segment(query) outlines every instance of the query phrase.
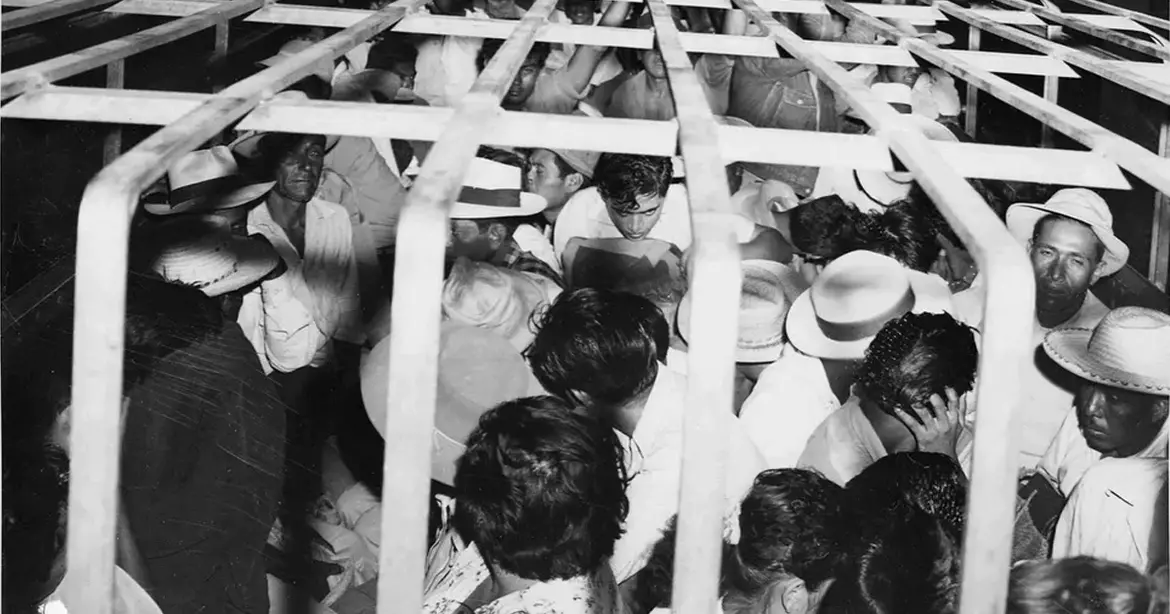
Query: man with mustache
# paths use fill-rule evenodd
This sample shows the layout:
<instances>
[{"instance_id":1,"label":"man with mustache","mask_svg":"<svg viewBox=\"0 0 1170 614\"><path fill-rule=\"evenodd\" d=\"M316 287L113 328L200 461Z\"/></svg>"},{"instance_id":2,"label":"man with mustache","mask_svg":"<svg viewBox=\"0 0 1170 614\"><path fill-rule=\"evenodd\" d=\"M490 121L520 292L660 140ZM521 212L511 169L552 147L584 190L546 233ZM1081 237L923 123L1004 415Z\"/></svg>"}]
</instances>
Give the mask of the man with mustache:
<instances>
[{"instance_id":1,"label":"man with mustache","mask_svg":"<svg viewBox=\"0 0 1170 614\"><path fill-rule=\"evenodd\" d=\"M1008 209L1006 220L1009 231L1026 246L1035 273L1036 301L1034 332L1030 347L1039 348L1045 334L1055 329L1075 328L1092 329L1111 311L1090 292L1090 287L1101 279L1118 271L1128 261L1128 247L1113 233L1111 213L1105 201L1097 194L1082 187L1059 190L1044 204L1018 203ZM1020 468L1026 471L1034 468L1056 434L1072 401L1077 383L1038 349L1023 373L1018 407L1019 419ZM982 314L966 320L978 328Z\"/></svg>"}]
</instances>

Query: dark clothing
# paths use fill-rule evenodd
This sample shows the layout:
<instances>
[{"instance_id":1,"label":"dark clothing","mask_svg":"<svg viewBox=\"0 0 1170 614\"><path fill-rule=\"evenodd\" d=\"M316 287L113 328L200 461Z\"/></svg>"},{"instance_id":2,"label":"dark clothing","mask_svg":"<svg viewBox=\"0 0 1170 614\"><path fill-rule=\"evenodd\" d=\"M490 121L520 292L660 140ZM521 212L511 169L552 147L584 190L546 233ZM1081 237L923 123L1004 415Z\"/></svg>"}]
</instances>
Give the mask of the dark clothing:
<instances>
[{"instance_id":1,"label":"dark clothing","mask_svg":"<svg viewBox=\"0 0 1170 614\"><path fill-rule=\"evenodd\" d=\"M264 613L269 610L263 551L281 500L285 439L286 410L273 383L264 374L252 348L235 321L224 321L218 330L167 330L161 343L170 353L146 355L127 348L127 368L140 367L146 375L128 387L129 406L123 443L122 490L131 530L146 566L152 595L165 613L228 612Z\"/></svg>"}]
</instances>

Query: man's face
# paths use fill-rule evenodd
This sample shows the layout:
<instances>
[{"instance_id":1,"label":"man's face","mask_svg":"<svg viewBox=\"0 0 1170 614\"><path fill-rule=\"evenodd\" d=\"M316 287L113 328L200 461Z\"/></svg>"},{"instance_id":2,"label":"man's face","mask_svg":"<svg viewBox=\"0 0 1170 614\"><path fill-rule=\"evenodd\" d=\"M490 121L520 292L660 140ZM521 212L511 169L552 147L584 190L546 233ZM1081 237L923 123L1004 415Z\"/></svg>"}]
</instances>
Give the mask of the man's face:
<instances>
[{"instance_id":1,"label":"man's face","mask_svg":"<svg viewBox=\"0 0 1170 614\"><path fill-rule=\"evenodd\" d=\"M594 9L592 2L572 2L566 4L565 9L566 15L574 25L593 25Z\"/></svg>"},{"instance_id":2,"label":"man's face","mask_svg":"<svg viewBox=\"0 0 1170 614\"><path fill-rule=\"evenodd\" d=\"M666 77L666 68L661 54L655 47L647 50L643 50L640 55L641 60L646 71L651 77L658 79L662 79Z\"/></svg>"},{"instance_id":3,"label":"man's face","mask_svg":"<svg viewBox=\"0 0 1170 614\"><path fill-rule=\"evenodd\" d=\"M1079 428L1090 448L1107 456L1127 457L1137 453L1150 444L1162 426L1165 416L1156 411L1157 397L1084 381L1074 401Z\"/></svg>"},{"instance_id":4,"label":"man's face","mask_svg":"<svg viewBox=\"0 0 1170 614\"><path fill-rule=\"evenodd\" d=\"M562 174L556 162L556 154L546 149L536 149L529 157L526 175L526 190L544 197L548 202L546 213L555 213L563 207L569 198L580 186L579 182L571 181Z\"/></svg>"},{"instance_id":5,"label":"man's face","mask_svg":"<svg viewBox=\"0 0 1170 614\"><path fill-rule=\"evenodd\" d=\"M624 211L617 211L611 203L607 203L607 210L611 220L624 238L635 241L644 239L658 222L661 215L665 198L652 193L652 195L638 195L635 200L636 207L630 208L623 207Z\"/></svg>"},{"instance_id":6,"label":"man's face","mask_svg":"<svg viewBox=\"0 0 1170 614\"><path fill-rule=\"evenodd\" d=\"M504 98L504 105L508 107L518 107L523 105L531 96L534 90L542 67L538 63L535 57L529 56L514 79L510 88Z\"/></svg>"},{"instance_id":7,"label":"man's face","mask_svg":"<svg viewBox=\"0 0 1170 614\"><path fill-rule=\"evenodd\" d=\"M1037 310L1043 312L1058 312L1079 308L1089 287L1097 278L1096 273L1101 262L1098 256L1099 240L1090 228L1075 221L1061 218L1045 222L1036 239L1030 245L1030 254L1035 274L1037 296L1036 300Z\"/></svg>"},{"instance_id":8,"label":"man's face","mask_svg":"<svg viewBox=\"0 0 1170 614\"><path fill-rule=\"evenodd\" d=\"M451 232L448 240L446 254L447 260L452 261L460 257L465 257L472 261L480 262L489 261L501 244L500 240L494 236L490 224L486 225L487 230L481 229L480 224L473 220L451 220Z\"/></svg>"},{"instance_id":9,"label":"man's face","mask_svg":"<svg viewBox=\"0 0 1170 614\"><path fill-rule=\"evenodd\" d=\"M325 154L323 137L305 137L296 144L291 151L284 155L277 166L274 189L278 194L296 202L308 202L316 192L322 175Z\"/></svg>"}]
</instances>

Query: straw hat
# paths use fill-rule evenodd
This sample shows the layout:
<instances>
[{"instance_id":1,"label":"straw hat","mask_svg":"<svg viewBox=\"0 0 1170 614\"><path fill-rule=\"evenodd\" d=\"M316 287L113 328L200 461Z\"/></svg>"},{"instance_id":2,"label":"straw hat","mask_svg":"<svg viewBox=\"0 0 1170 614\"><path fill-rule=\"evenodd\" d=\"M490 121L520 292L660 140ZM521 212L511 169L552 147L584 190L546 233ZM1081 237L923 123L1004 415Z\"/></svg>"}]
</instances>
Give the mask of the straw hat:
<instances>
[{"instance_id":1,"label":"straw hat","mask_svg":"<svg viewBox=\"0 0 1170 614\"><path fill-rule=\"evenodd\" d=\"M294 39L282 46L276 55L269 57L258 62L259 66L270 67L275 66L290 59L297 54L313 46L315 42L305 39ZM334 68L332 61L324 60L313 66L313 74L328 83L332 83Z\"/></svg>"},{"instance_id":2,"label":"straw hat","mask_svg":"<svg viewBox=\"0 0 1170 614\"><path fill-rule=\"evenodd\" d=\"M445 321L441 328L439 344L438 373L432 453L432 479L448 485L453 485L456 462L465 449L464 442L484 412L503 402L541 393L535 378L519 352L500 336L485 329ZM363 402L369 419L379 433L385 436L388 387L387 379L390 356L390 336L378 343L361 361L361 389Z\"/></svg>"},{"instance_id":3,"label":"straw hat","mask_svg":"<svg viewBox=\"0 0 1170 614\"><path fill-rule=\"evenodd\" d=\"M1047 333L1043 343L1045 351L1060 366L1081 378L1099 384L1147 394L1170 395L1170 315L1142 307L1124 307L1113 310L1092 330L1080 328L1057 329Z\"/></svg>"},{"instance_id":4,"label":"straw hat","mask_svg":"<svg viewBox=\"0 0 1170 614\"><path fill-rule=\"evenodd\" d=\"M858 188L867 196L874 201L888 205L907 196L914 181L913 173L906 171L896 171L864 170L858 169L854 173ZM939 142L959 142L958 138L949 129L939 122L915 114L905 114L902 119L921 131L929 140ZM875 84L874 88L889 86L891 88L903 88L908 103L911 91L909 87L901 84Z\"/></svg>"},{"instance_id":5,"label":"straw hat","mask_svg":"<svg viewBox=\"0 0 1170 614\"><path fill-rule=\"evenodd\" d=\"M227 146L232 153L246 160L257 160L261 155L260 146L263 140L271 132L253 131L245 131ZM274 95L268 102L288 101L297 102L310 100L307 94L298 90L286 90ZM328 153L340 140L340 135L324 135L326 140L325 149Z\"/></svg>"},{"instance_id":6,"label":"straw hat","mask_svg":"<svg viewBox=\"0 0 1170 614\"><path fill-rule=\"evenodd\" d=\"M1105 247L1102 266L1102 277L1115 273L1125 265L1129 256L1129 248L1112 231L1113 217L1107 204L1097 193L1084 188L1066 188L1057 192L1045 204L1018 203L1009 207L1006 216L1007 229L1025 246L1031 241L1036 224L1046 215L1054 213L1084 223L1090 227Z\"/></svg>"},{"instance_id":7,"label":"straw hat","mask_svg":"<svg viewBox=\"0 0 1170 614\"><path fill-rule=\"evenodd\" d=\"M528 324L531 315L544 305L550 304L562 291L554 282L538 274L500 268L484 262L474 262L461 257L455 263L444 284L442 295L443 313L454 322L491 330L509 341L517 351L524 351L535 337Z\"/></svg>"},{"instance_id":8,"label":"straw hat","mask_svg":"<svg viewBox=\"0 0 1170 614\"><path fill-rule=\"evenodd\" d=\"M522 191L522 171L518 167L484 158L476 157L472 161L468 172L464 179L464 184L450 215L451 219L487 219L511 217L525 217L542 212L548 206L545 198L536 194Z\"/></svg>"},{"instance_id":9,"label":"straw hat","mask_svg":"<svg viewBox=\"0 0 1170 614\"><path fill-rule=\"evenodd\" d=\"M785 345L784 324L792 301L806 288L806 284L791 268L778 262L762 260L747 260L742 263L744 277L741 292L738 326L736 362L745 363L764 363L777 361ZM685 341L689 336L691 321L691 295L689 291L680 302L677 316L680 335Z\"/></svg>"},{"instance_id":10,"label":"straw hat","mask_svg":"<svg viewBox=\"0 0 1170 614\"><path fill-rule=\"evenodd\" d=\"M229 149L223 145L191 152L177 160L168 170L169 193L168 202L147 202L142 205L147 212L156 215L170 215L182 213L204 213L236 207L260 198L272 188L275 182L255 182L244 177Z\"/></svg>"},{"instance_id":11,"label":"straw hat","mask_svg":"<svg viewBox=\"0 0 1170 614\"><path fill-rule=\"evenodd\" d=\"M795 300L787 316L786 331L790 342L803 353L819 358L857 360L863 359L869 344L885 324L909 312L937 312L950 310L944 301L936 300L930 276L906 269L893 258L867 251L854 251L840 257L827 265L817 278L811 288Z\"/></svg>"},{"instance_id":12,"label":"straw hat","mask_svg":"<svg viewBox=\"0 0 1170 614\"><path fill-rule=\"evenodd\" d=\"M150 240L161 246L152 251L148 267L166 281L198 288L208 296L214 297L247 287L263 279L279 265L280 257L273 247L266 241L231 234L226 230L184 220L163 222Z\"/></svg>"}]
</instances>

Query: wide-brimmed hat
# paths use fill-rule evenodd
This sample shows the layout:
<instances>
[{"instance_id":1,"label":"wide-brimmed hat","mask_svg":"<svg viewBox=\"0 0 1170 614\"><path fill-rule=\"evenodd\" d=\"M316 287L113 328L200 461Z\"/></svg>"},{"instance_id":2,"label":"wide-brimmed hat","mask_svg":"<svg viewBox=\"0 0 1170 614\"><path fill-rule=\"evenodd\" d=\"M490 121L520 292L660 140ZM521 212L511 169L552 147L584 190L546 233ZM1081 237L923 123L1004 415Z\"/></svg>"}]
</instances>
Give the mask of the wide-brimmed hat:
<instances>
[{"instance_id":1,"label":"wide-brimmed hat","mask_svg":"<svg viewBox=\"0 0 1170 614\"><path fill-rule=\"evenodd\" d=\"M456 462L465 449L464 443L483 413L501 403L531 395L541 394L539 386L520 353L504 339L491 331L448 321L442 324L439 343L438 374L432 453L432 479L448 485L453 485ZM369 419L379 433L385 437L388 388L387 376L390 358L390 337L385 337L362 359L360 368L362 398Z\"/></svg>"},{"instance_id":2,"label":"wide-brimmed hat","mask_svg":"<svg viewBox=\"0 0 1170 614\"><path fill-rule=\"evenodd\" d=\"M951 308L943 301L933 299L937 294L931 286L932 280L928 275L907 269L892 258L868 251L854 251L840 257L828 264L818 276L811 288L795 300L787 315L786 331L789 341L801 352L818 358L856 360L863 359L870 343L885 324L909 312L946 312Z\"/></svg>"},{"instance_id":3,"label":"wide-brimmed hat","mask_svg":"<svg viewBox=\"0 0 1170 614\"><path fill-rule=\"evenodd\" d=\"M279 265L280 257L271 244L263 240L231 234L227 229L191 221L177 219L161 223L152 233L148 267L166 281L197 288L208 296L214 297L247 287L263 279Z\"/></svg>"},{"instance_id":4,"label":"wide-brimmed hat","mask_svg":"<svg viewBox=\"0 0 1170 614\"><path fill-rule=\"evenodd\" d=\"M1159 395L1170 394L1170 315L1150 309L1138 307L1125 307L1112 310L1094 329L1070 328L1053 330L1046 335L1043 343L1046 353L1060 366L1081 378L1091 382L1141 393Z\"/></svg>"},{"instance_id":5,"label":"wide-brimmed hat","mask_svg":"<svg viewBox=\"0 0 1170 614\"><path fill-rule=\"evenodd\" d=\"M275 66L290 59L297 54L313 46L316 42L305 39L294 39L283 45L275 55L259 61L258 65L269 67ZM331 85L335 68L332 61L324 60L313 66L313 74Z\"/></svg>"},{"instance_id":6,"label":"wide-brimmed hat","mask_svg":"<svg viewBox=\"0 0 1170 614\"><path fill-rule=\"evenodd\" d=\"M785 320L792 302L802 293L807 286L796 272L786 265L774 261L758 260L747 260L742 263L743 272L738 327L736 362L745 363L757 363L774 362L779 358L785 345ZM691 322L691 295L689 291L680 302L677 315L680 336L686 341L689 337Z\"/></svg>"},{"instance_id":7,"label":"wide-brimmed hat","mask_svg":"<svg viewBox=\"0 0 1170 614\"><path fill-rule=\"evenodd\" d=\"M1107 276L1120 270L1129 259L1129 247L1115 235L1112 228L1113 217L1107 204L1096 192L1083 188L1067 188L1056 192L1045 204L1017 203L1008 208L1006 215L1006 225L1011 234L1025 246L1031 241L1036 224L1044 217L1050 214L1057 214L1084 223L1090 227L1105 247L1105 253L1102 260L1102 276Z\"/></svg>"},{"instance_id":8,"label":"wide-brimmed hat","mask_svg":"<svg viewBox=\"0 0 1170 614\"><path fill-rule=\"evenodd\" d=\"M247 131L238 135L236 139L227 146L234 155L246 160L257 160L261 155L260 146L264 138L273 133L261 131ZM309 100L308 95L298 90L288 90L277 93L269 101L305 101ZM324 135L326 140L325 151L331 150L340 139L340 135Z\"/></svg>"},{"instance_id":9,"label":"wide-brimmed hat","mask_svg":"<svg viewBox=\"0 0 1170 614\"><path fill-rule=\"evenodd\" d=\"M486 219L512 217L525 217L542 212L547 206L547 200L542 196L522 190L522 172L519 167L476 156L472 161L467 174L464 179L464 185L451 212L451 219Z\"/></svg>"},{"instance_id":10,"label":"wide-brimmed hat","mask_svg":"<svg viewBox=\"0 0 1170 614\"><path fill-rule=\"evenodd\" d=\"M914 175L908 171L858 170L853 173L859 188L871 199L887 205L904 198L908 195L914 182ZM918 129L931 141L944 142L959 142L958 138L950 129L938 122L918 115L906 113L902 118ZM903 90L909 102L910 88L902 84L875 84L873 88L884 87Z\"/></svg>"},{"instance_id":11,"label":"wide-brimmed hat","mask_svg":"<svg viewBox=\"0 0 1170 614\"><path fill-rule=\"evenodd\" d=\"M236 207L258 199L271 189L275 182L257 182L242 175L234 157L227 147L217 146L211 148L190 152L175 162L168 170L169 195L167 202L146 202L142 205L147 212L156 215L168 215L184 213L204 213Z\"/></svg>"},{"instance_id":12,"label":"wide-brimmed hat","mask_svg":"<svg viewBox=\"0 0 1170 614\"><path fill-rule=\"evenodd\" d=\"M561 290L554 282L538 274L501 268L484 262L474 262L461 257L455 263L443 286L442 303L444 314L453 321L490 330L505 338L519 351L525 350L534 338L534 333L529 326L529 320L534 312L556 299Z\"/></svg>"}]
</instances>

